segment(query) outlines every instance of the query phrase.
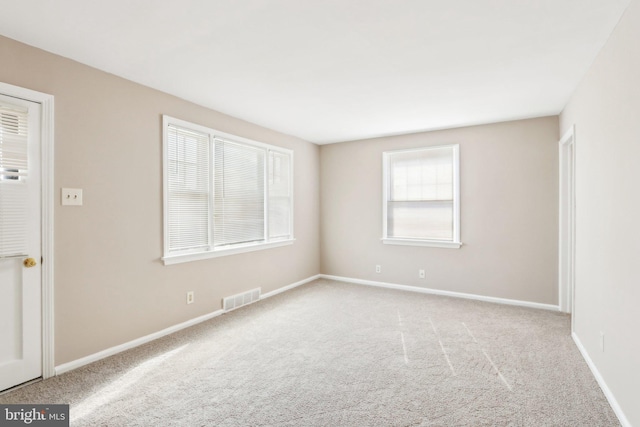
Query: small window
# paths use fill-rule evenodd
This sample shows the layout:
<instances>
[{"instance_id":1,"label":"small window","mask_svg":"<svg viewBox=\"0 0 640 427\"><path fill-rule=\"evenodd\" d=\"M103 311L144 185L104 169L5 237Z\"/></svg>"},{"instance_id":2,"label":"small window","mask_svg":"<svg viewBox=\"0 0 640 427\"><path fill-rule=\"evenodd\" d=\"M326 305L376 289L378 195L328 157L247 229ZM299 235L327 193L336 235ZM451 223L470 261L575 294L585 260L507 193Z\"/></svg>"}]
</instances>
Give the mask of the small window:
<instances>
[{"instance_id":1,"label":"small window","mask_svg":"<svg viewBox=\"0 0 640 427\"><path fill-rule=\"evenodd\" d=\"M29 173L28 167L29 145L29 109L8 105L0 104L0 260L5 257L13 257L27 254L27 245L29 233L28 222L30 201L27 197L27 188Z\"/></svg>"},{"instance_id":2,"label":"small window","mask_svg":"<svg viewBox=\"0 0 640 427\"><path fill-rule=\"evenodd\" d=\"M289 150L245 139L169 117L164 115L164 228L165 236L164 263L169 264L245 252L293 243L293 194L292 190L293 153Z\"/></svg>"},{"instance_id":3,"label":"small window","mask_svg":"<svg viewBox=\"0 0 640 427\"><path fill-rule=\"evenodd\" d=\"M383 243L388 244L411 245L460 248L459 203L459 145L450 145L407 150L383 152L384 187L383 192Z\"/></svg>"},{"instance_id":4,"label":"small window","mask_svg":"<svg viewBox=\"0 0 640 427\"><path fill-rule=\"evenodd\" d=\"M0 180L5 181L21 181L25 179L27 174L27 120L28 114L26 110L20 110L4 105L0 105Z\"/></svg>"}]
</instances>

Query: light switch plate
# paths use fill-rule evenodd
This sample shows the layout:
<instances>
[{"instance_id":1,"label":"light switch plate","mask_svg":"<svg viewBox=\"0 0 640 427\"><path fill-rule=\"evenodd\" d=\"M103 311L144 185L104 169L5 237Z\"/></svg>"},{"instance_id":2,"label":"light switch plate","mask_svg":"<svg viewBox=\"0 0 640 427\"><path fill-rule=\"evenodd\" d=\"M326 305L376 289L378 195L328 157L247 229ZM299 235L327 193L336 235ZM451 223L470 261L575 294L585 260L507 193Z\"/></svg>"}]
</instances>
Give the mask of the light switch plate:
<instances>
[{"instance_id":1,"label":"light switch plate","mask_svg":"<svg viewBox=\"0 0 640 427\"><path fill-rule=\"evenodd\" d=\"M62 188L61 195L61 204L67 206L81 206L83 203L83 190L74 188Z\"/></svg>"}]
</instances>

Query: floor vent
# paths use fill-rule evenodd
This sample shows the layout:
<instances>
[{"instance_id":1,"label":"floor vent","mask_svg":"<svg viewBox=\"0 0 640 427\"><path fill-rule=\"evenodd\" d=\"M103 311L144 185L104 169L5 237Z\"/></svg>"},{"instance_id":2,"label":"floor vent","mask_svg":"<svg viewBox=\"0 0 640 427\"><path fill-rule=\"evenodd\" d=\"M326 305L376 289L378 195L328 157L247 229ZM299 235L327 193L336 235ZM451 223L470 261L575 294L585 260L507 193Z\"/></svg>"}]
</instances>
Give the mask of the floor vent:
<instances>
[{"instance_id":1,"label":"floor vent","mask_svg":"<svg viewBox=\"0 0 640 427\"><path fill-rule=\"evenodd\" d=\"M257 289L250 290L240 294L238 294L223 298L223 310L228 311L232 310L251 303L258 301L260 298L261 288L255 288Z\"/></svg>"}]
</instances>

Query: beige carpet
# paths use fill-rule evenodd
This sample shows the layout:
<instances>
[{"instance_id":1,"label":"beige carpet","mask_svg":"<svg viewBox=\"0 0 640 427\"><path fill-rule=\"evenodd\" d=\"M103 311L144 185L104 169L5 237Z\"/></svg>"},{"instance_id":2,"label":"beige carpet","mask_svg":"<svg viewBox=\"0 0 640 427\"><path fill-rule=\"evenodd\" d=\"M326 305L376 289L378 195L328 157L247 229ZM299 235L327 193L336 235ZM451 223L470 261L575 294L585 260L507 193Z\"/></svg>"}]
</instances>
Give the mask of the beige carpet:
<instances>
[{"instance_id":1,"label":"beige carpet","mask_svg":"<svg viewBox=\"0 0 640 427\"><path fill-rule=\"evenodd\" d=\"M620 425L569 335L570 318L559 313L319 280L129 351L54 378L0 396L0 403L70 403L73 426L615 426Z\"/></svg>"}]
</instances>

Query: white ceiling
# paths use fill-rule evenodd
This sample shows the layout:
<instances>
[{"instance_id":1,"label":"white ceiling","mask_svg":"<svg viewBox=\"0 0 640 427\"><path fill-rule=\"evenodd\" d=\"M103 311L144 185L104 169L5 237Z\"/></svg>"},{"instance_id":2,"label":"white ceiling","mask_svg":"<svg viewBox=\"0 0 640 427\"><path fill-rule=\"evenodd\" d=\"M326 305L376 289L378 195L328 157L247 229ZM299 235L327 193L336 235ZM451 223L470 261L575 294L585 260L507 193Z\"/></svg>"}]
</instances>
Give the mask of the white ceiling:
<instances>
[{"instance_id":1,"label":"white ceiling","mask_svg":"<svg viewBox=\"0 0 640 427\"><path fill-rule=\"evenodd\" d=\"M0 0L0 34L75 60L245 120L320 144L388 135L559 114L631 0L120 0L98 1L76 0Z\"/></svg>"}]
</instances>

